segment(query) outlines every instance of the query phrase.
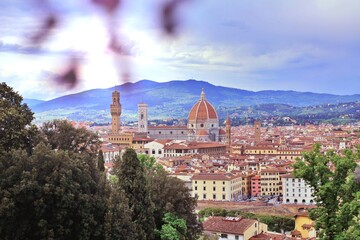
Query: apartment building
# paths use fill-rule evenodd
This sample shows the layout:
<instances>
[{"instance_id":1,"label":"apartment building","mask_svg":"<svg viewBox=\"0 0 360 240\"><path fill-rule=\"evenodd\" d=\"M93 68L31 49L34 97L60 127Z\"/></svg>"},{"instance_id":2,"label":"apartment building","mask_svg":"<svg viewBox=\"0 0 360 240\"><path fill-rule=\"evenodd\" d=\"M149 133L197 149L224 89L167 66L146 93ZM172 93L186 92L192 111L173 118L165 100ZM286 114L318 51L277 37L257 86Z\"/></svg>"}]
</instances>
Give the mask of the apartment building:
<instances>
[{"instance_id":1,"label":"apartment building","mask_svg":"<svg viewBox=\"0 0 360 240\"><path fill-rule=\"evenodd\" d=\"M313 196L312 196L314 191L313 190L304 180L300 178L295 178L292 174L282 175L283 200L283 204L314 204L316 203Z\"/></svg>"},{"instance_id":2,"label":"apartment building","mask_svg":"<svg viewBox=\"0 0 360 240\"><path fill-rule=\"evenodd\" d=\"M228 201L237 200L241 198L243 194L242 189L242 176L230 173L200 173L194 174L191 179L192 183L192 197L197 197L198 200L205 200Z\"/></svg>"},{"instance_id":3,"label":"apartment building","mask_svg":"<svg viewBox=\"0 0 360 240\"><path fill-rule=\"evenodd\" d=\"M261 191L261 195L264 196L278 195L281 193L280 188L281 183L280 180L279 173L278 169L274 168L264 168L266 169L261 169L260 173Z\"/></svg>"}]
</instances>

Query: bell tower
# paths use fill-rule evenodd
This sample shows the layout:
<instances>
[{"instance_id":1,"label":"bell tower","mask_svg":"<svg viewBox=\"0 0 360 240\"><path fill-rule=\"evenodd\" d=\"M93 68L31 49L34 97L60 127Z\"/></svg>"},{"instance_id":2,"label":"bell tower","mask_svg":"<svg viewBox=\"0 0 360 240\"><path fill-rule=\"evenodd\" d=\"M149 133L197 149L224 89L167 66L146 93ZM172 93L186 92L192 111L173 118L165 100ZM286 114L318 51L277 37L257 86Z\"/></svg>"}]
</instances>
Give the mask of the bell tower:
<instances>
[{"instance_id":1,"label":"bell tower","mask_svg":"<svg viewBox=\"0 0 360 240\"><path fill-rule=\"evenodd\" d=\"M231 146L231 121L228 115L227 114L226 123L226 127L225 131L226 133L226 146L228 150L228 152L230 152Z\"/></svg>"},{"instance_id":2,"label":"bell tower","mask_svg":"<svg viewBox=\"0 0 360 240\"><path fill-rule=\"evenodd\" d=\"M122 108L120 102L120 94L119 92L115 90L112 94L112 104L110 105L110 109L112 120L112 134L118 134L120 130L120 117Z\"/></svg>"},{"instance_id":3,"label":"bell tower","mask_svg":"<svg viewBox=\"0 0 360 240\"><path fill-rule=\"evenodd\" d=\"M259 143L261 140L261 123L260 121L256 121L254 122L255 138L255 143Z\"/></svg>"},{"instance_id":4,"label":"bell tower","mask_svg":"<svg viewBox=\"0 0 360 240\"><path fill-rule=\"evenodd\" d=\"M143 133L147 133L148 129L148 105L145 103L142 103L138 104L138 132Z\"/></svg>"}]
</instances>

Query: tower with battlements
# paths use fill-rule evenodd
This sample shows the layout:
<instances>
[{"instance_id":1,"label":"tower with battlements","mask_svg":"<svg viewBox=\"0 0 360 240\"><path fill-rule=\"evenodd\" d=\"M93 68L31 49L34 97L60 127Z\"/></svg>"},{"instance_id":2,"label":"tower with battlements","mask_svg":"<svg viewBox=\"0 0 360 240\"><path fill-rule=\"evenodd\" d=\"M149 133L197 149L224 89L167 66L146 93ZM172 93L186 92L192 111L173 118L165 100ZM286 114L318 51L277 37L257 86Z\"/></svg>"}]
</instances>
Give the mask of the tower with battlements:
<instances>
[{"instance_id":1,"label":"tower with battlements","mask_svg":"<svg viewBox=\"0 0 360 240\"><path fill-rule=\"evenodd\" d=\"M120 120L121 112L122 108L120 102L120 94L119 92L115 90L112 94L112 103L110 106L110 111L112 119L112 133L115 134L119 133L120 131Z\"/></svg>"}]
</instances>

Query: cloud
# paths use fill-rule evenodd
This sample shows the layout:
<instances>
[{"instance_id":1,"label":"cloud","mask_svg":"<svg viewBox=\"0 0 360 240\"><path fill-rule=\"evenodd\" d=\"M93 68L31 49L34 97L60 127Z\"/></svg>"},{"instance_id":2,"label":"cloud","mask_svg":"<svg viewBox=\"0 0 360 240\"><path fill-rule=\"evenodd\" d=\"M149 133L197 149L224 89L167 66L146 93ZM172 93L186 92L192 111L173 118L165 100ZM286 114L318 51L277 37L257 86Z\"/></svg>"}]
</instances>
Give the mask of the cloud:
<instances>
[{"instance_id":1,"label":"cloud","mask_svg":"<svg viewBox=\"0 0 360 240\"><path fill-rule=\"evenodd\" d=\"M57 55L68 56L76 54L76 52L72 51L54 51L44 48L37 47L31 46L25 46L18 44L7 44L0 41L0 52L14 53L17 54L37 55Z\"/></svg>"},{"instance_id":2,"label":"cloud","mask_svg":"<svg viewBox=\"0 0 360 240\"><path fill-rule=\"evenodd\" d=\"M132 81L146 78L161 81L195 78L206 80L218 85L246 88L250 90L269 89L286 89L338 93L355 93L360 91L358 82L360 75L360 16L357 9L360 9L360 2L356 0L316 0L310 1L296 0L292 1L268 0L265 5L262 1L250 0L224 2L213 0L190 1L179 10L179 18L181 25L179 37L175 39L164 38L161 34L158 18L160 0L154 1L140 0L138 1L123 1L123 6L119 12L119 34L131 54L130 68L132 69ZM6 9L0 17L0 53L0 64L11 63L2 66L2 72L7 67L15 71L14 75L25 77L36 68L37 74L42 71L56 72L56 66L60 65L52 58L65 56L70 52L85 52L82 71L83 88L106 87L119 83L119 66L114 64L108 50L108 33L106 27L108 23L86 0L73 1L69 0L63 1L51 0L52 6L62 17L62 24L41 49L37 51L22 44L24 34L34 31L38 25L38 18L33 14L39 10L25 8L21 1L1 0L0 9ZM347 87L341 87L345 82Z\"/></svg>"}]
</instances>

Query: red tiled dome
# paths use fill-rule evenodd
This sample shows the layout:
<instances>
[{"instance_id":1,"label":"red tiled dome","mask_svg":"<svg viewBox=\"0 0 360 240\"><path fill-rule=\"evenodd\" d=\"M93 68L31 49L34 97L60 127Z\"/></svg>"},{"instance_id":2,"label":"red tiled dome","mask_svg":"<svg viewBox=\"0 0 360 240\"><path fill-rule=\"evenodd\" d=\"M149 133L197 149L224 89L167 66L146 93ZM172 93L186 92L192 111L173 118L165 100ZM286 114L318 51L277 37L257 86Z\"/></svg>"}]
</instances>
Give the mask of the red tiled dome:
<instances>
[{"instance_id":1,"label":"red tiled dome","mask_svg":"<svg viewBox=\"0 0 360 240\"><path fill-rule=\"evenodd\" d=\"M212 105L205 99L205 95L204 91L202 91L200 100L194 105L189 113L188 120L189 121L205 121L209 119L218 119L217 113Z\"/></svg>"}]
</instances>

